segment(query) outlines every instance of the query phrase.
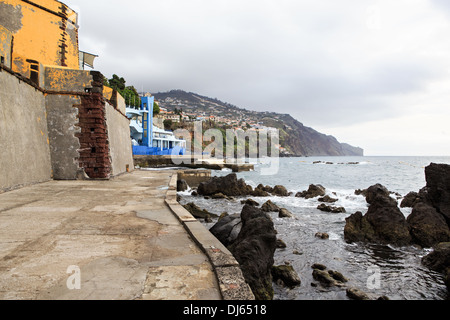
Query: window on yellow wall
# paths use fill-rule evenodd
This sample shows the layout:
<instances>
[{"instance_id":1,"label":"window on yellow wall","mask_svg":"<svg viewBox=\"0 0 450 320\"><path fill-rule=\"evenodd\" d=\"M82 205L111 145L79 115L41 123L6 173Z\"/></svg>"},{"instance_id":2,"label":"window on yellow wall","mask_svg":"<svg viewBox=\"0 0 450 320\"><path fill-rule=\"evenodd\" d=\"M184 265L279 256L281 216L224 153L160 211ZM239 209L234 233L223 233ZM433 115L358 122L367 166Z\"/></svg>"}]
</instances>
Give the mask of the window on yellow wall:
<instances>
[{"instance_id":1,"label":"window on yellow wall","mask_svg":"<svg viewBox=\"0 0 450 320\"><path fill-rule=\"evenodd\" d=\"M39 62L32 60L27 60L28 63L30 63L30 80L35 84L38 86L39 86Z\"/></svg>"}]
</instances>

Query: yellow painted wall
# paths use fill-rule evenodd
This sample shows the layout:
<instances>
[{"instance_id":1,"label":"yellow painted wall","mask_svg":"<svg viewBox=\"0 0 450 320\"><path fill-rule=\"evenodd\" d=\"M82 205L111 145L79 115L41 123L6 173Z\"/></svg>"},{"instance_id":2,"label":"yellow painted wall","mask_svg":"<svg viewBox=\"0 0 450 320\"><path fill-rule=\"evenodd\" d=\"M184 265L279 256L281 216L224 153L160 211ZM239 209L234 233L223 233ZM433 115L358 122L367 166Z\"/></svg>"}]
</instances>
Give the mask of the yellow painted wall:
<instances>
[{"instance_id":1,"label":"yellow painted wall","mask_svg":"<svg viewBox=\"0 0 450 320\"><path fill-rule=\"evenodd\" d=\"M113 91L113 89L109 87L105 86L103 88L103 95L105 99L110 100L112 99Z\"/></svg>"},{"instance_id":2,"label":"yellow painted wall","mask_svg":"<svg viewBox=\"0 0 450 320\"><path fill-rule=\"evenodd\" d=\"M34 0L27 2L20 0L0 0L0 24L9 29L14 36L13 49L13 59L12 68L15 72L19 72L25 76L29 76L29 62L26 60L34 60L45 65L49 65L65 67L72 69L79 69L78 31L77 18L77 13L72 10L62 3L54 0Z\"/></svg>"},{"instance_id":3,"label":"yellow painted wall","mask_svg":"<svg viewBox=\"0 0 450 320\"><path fill-rule=\"evenodd\" d=\"M77 92L85 92L85 88L92 88L92 77L89 71L68 69L62 67L44 66L44 70L41 71L44 75L44 82L40 85L46 90L54 92L62 91Z\"/></svg>"}]
</instances>

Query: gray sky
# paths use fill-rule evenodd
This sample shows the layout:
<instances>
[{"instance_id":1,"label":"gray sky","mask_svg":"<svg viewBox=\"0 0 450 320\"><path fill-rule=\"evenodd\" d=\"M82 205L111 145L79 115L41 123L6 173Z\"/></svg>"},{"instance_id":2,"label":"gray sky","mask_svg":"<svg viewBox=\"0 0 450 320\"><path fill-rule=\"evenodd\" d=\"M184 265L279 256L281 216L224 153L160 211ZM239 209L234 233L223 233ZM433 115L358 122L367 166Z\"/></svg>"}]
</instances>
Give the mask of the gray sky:
<instances>
[{"instance_id":1,"label":"gray sky","mask_svg":"<svg viewBox=\"0 0 450 320\"><path fill-rule=\"evenodd\" d=\"M333 135L340 141L364 148L367 155L450 155L450 1L444 0L234 0L130 0L126 2L115 0L62 0L79 14L79 49L100 55L94 67L108 77L115 73L124 78L138 89L153 92L181 89L212 97L251 110L288 113L304 124L324 133Z\"/></svg>"}]
</instances>

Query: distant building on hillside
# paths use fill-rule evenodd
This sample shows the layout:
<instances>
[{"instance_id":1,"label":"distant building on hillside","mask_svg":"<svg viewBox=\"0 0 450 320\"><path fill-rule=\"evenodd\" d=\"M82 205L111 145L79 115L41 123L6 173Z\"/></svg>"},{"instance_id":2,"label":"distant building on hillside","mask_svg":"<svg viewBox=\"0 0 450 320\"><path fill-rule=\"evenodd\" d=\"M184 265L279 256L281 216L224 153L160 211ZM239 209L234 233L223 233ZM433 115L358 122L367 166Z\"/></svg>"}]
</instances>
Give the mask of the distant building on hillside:
<instances>
[{"instance_id":1,"label":"distant building on hillside","mask_svg":"<svg viewBox=\"0 0 450 320\"><path fill-rule=\"evenodd\" d=\"M176 138L173 132L164 130L153 125L153 109L154 97L145 97L141 97L141 109L127 108L125 113L130 120L130 133L133 144L133 155L183 155L186 151L186 141Z\"/></svg>"}]
</instances>

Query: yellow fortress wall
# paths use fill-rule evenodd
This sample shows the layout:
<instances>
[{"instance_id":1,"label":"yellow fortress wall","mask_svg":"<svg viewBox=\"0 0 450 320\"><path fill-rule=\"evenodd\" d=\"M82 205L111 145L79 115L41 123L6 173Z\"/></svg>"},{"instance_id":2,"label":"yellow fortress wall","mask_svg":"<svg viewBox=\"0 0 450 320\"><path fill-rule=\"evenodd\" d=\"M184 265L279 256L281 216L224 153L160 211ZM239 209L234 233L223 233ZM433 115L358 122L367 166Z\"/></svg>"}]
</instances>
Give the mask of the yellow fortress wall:
<instances>
[{"instance_id":1,"label":"yellow fortress wall","mask_svg":"<svg viewBox=\"0 0 450 320\"><path fill-rule=\"evenodd\" d=\"M0 0L0 25L9 30L13 37L12 70L21 74L28 78L30 77L30 69L39 64L54 66L66 67L72 69L79 69L78 31L78 27L77 23L78 15L66 5L58 1L52 0L36 0L32 1L24 0Z\"/></svg>"},{"instance_id":2,"label":"yellow fortress wall","mask_svg":"<svg viewBox=\"0 0 450 320\"><path fill-rule=\"evenodd\" d=\"M97 71L80 70L79 59L77 14L61 2L54 0L0 0L0 148L2 152L0 159L0 193L23 186L48 180L105 179L134 169L129 124L129 119L125 116L125 100L115 91L103 86L104 75Z\"/></svg>"}]
</instances>

